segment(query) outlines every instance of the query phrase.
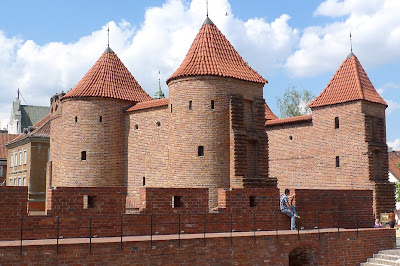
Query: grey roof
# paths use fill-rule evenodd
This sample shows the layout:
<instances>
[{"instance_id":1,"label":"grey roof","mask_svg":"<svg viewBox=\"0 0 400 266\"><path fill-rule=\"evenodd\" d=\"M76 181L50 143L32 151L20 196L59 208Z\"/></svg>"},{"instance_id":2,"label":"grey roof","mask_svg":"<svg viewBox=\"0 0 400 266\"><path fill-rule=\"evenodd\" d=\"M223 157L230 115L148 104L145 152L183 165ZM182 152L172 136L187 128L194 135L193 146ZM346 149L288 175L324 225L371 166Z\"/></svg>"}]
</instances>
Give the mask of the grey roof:
<instances>
[{"instance_id":1,"label":"grey roof","mask_svg":"<svg viewBox=\"0 0 400 266\"><path fill-rule=\"evenodd\" d=\"M203 25L210 24L210 25L214 25L214 24L208 16L207 16L204 22L203 21Z\"/></svg>"},{"instance_id":2,"label":"grey roof","mask_svg":"<svg viewBox=\"0 0 400 266\"><path fill-rule=\"evenodd\" d=\"M154 99L158 99L165 98L165 96L161 89L161 85L160 80L159 78L159 86L157 91L154 95Z\"/></svg>"},{"instance_id":3,"label":"grey roof","mask_svg":"<svg viewBox=\"0 0 400 266\"><path fill-rule=\"evenodd\" d=\"M21 114L21 130L35 124L41 120L47 115L50 113L50 107L38 106L22 105L20 106Z\"/></svg>"}]
</instances>

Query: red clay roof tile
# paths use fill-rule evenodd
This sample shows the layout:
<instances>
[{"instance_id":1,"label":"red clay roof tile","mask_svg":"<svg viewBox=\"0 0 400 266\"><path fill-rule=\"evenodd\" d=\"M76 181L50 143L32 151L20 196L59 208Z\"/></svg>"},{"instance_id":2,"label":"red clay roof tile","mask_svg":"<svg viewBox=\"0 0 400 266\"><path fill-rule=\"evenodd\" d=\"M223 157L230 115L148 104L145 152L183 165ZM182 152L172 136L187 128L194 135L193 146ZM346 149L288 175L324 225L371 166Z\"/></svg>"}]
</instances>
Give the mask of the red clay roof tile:
<instances>
[{"instance_id":1,"label":"red clay roof tile","mask_svg":"<svg viewBox=\"0 0 400 266\"><path fill-rule=\"evenodd\" d=\"M353 53L351 53L343 62L324 90L309 104L309 107L316 107L341 103L357 100L364 100L382 104L387 106L387 103L383 100L375 89L359 61Z\"/></svg>"},{"instance_id":2,"label":"red clay roof tile","mask_svg":"<svg viewBox=\"0 0 400 266\"><path fill-rule=\"evenodd\" d=\"M135 105L129 108L126 112L128 112L153 108L164 106L167 106L169 103L169 99L167 98L163 98L161 99L157 99L149 101L136 103Z\"/></svg>"},{"instance_id":3,"label":"red clay roof tile","mask_svg":"<svg viewBox=\"0 0 400 266\"><path fill-rule=\"evenodd\" d=\"M271 120L278 119L278 117L274 114L266 103L265 104L265 117L266 121Z\"/></svg>"},{"instance_id":4,"label":"red clay roof tile","mask_svg":"<svg viewBox=\"0 0 400 266\"><path fill-rule=\"evenodd\" d=\"M171 81L177 78L187 76L207 75L236 78L242 80L266 84L268 81L261 76L246 63L231 44L209 18L207 18L192 44L185 58L180 66L166 82L167 84Z\"/></svg>"},{"instance_id":5,"label":"red clay roof tile","mask_svg":"<svg viewBox=\"0 0 400 266\"><path fill-rule=\"evenodd\" d=\"M397 166L398 163L400 163L400 151L391 151L393 152L389 152L389 170L396 178L400 180L400 170Z\"/></svg>"},{"instance_id":6,"label":"red clay roof tile","mask_svg":"<svg viewBox=\"0 0 400 266\"><path fill-rule=\"evenodd\" d=\"M68 92L63 98L82 97L102 97L119 99L137 102L148 101L152 99L141 87L129 71L114 52L108 47L104 53L73 89Z\"/></svg>"},{"instance_id":7,"label":"red clay roof tile","mask_svg":"<svg viewBox=\"0 0 400 266\"><path fill-rule=\"evenodd\" d=\"M48 114L41 120L32 126L35 128L35 129L28 133L22 133L18 135L15 135L18 137L16 137L7 143L7 145L13 143L17 142L24 139L28 137L45 138L49 138L50 136L50 114Z\"/></svg>"},{"instance_id":8,"label":"red clay roof tile","mask_svg":"<svg viewBox=\"0 0 400 266\"><path fill-rule=\"evenodd\" d=\"M266 121L265 125L267 126L271 126L287 124L293 123L310 122L312 121L312 115L304 115L302 116L298 116L286 118L271 120Z\"/></svg>"}]
</instances>

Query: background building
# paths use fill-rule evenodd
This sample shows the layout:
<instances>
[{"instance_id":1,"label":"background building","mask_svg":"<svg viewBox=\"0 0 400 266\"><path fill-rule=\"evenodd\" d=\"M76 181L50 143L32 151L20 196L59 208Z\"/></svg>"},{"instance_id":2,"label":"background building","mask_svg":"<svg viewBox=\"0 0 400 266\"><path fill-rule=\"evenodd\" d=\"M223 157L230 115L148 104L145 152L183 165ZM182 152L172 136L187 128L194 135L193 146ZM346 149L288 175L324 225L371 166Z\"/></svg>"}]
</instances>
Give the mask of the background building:
<instances>
[{"instance_id":1,"label":"background building","mask_svg":"<svg viewBox=\"0 0 400 266\"><path fill-rule=\"evenodd\" d=\"M24 129L35 124L48 115L50 111L50 107L41 106L25 105L21 105L20 97L20 93L18 89L18 94L16 99L13 102L11 113L10 121L8 127L8 133L13 134L18 134L22 133Z\"/></svg>"}]
</instances>

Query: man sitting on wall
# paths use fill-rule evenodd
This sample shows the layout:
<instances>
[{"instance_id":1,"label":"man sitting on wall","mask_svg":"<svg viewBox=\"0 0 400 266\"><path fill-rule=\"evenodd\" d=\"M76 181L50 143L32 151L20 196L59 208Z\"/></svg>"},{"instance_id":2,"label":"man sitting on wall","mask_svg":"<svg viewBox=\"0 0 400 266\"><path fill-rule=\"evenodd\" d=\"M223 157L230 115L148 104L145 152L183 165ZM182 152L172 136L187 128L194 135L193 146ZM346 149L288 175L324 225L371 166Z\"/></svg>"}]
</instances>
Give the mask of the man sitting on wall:
<instances>
[{"instance_id":1,"label":"man sitting on wall","mask_svg":"<svg viewBox=\"0 0 400 266\"><path fill-rule=\"evenodd\" d=\"M291 217L291 230L296 230L295 223L295 221L296 217L300 218L297 214L294 207L290 205L289 200L290 191L289 189L285 189L285 193L281 195L280 200L280 206L281 212Z\"/></svg>"}]
</instances>

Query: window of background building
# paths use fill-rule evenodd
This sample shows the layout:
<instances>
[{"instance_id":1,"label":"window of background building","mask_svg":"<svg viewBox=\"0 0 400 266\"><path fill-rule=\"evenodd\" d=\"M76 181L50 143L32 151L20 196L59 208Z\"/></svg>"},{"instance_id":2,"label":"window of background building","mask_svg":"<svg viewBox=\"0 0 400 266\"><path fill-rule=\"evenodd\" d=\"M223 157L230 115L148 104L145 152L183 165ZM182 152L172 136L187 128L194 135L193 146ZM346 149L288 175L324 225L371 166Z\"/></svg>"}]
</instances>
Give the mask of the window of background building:
<instances>
[{"instance_id":1,"label":"window of background building","mask_svg":"<svg viewBox=\"0 0 400 266\"><path fill-rule=\"evenodd\" d=\"M12 178L10 178L9 181L8 186L12 186Z\"/></svg>"},{"instance_id":2,"label":"window of background building","mask_svg":"<svg viewBox=\"0 0 400 266\"><path fill-rule=\"evenodd\" d=\"M18 178L18 186L21 186L21 178Z\"/></svg>"},{"instance_id":3,"label":"window of background building","mask_svg":"<svg viewBox=\"0 0 400 266\"><path fill-rule=\"evenodd\" d=\"M24 157L23 164L26 165L27 163L27 150L24 150Z\"/></svg>"},{"instance_id":4,"label":"window of background building","mask_svg":"<svg viewBox=\"0 0 400 266\"><path fill-rule=\"evenodd\" d=\"M23 177L23 184L21 185L26 186L26 177Z\"/></svg>"},{"instance_id":5,"label":"window of background building","mask_svg":"<svg viewBox=\"0 0 400 266\"><path fill-rule=\"evenodd\" d=\"M19 165L22 165L22 151L20 151L19 154Z\"/></svg>"},{"instance_id":6,"label":"window of background building","mask_svg":"<svg viewBox=\"0 0 400 266\"><path fill-rule=\"evenodd\" d=\"M3 175L3 166L0 166L0 177L4 176Z\"/></svg>"},{"instance_id":7,"label":"window of background building","mask_svg":"<svg viewBox=\"0 0 400 266\"><path fill-rule=\"evenodd\" d=\"M15 153L14 158L14 166L16 167L18 164L18 157L17 153Z\"/></svg>"},{"instance_id":8,"label":"window of background building","mask_svg":"<svg viewBox=\"0 0 400 266\"><path fill-rule=\"evenodd\" d=\"M13 167L14 157L11 153L10 160L10 167Z\"/></svg>"},{"instance_id":9,"label":"window of background building","mask_svg":"<svg viewBox=\"0 0 400 266\"><path fill-rule=\"evenodd\" d=\"M14 178L13 181L13 186L16 186L17 180L17 178Z\"/></svg>"}]
</instances>

